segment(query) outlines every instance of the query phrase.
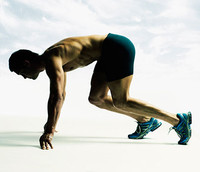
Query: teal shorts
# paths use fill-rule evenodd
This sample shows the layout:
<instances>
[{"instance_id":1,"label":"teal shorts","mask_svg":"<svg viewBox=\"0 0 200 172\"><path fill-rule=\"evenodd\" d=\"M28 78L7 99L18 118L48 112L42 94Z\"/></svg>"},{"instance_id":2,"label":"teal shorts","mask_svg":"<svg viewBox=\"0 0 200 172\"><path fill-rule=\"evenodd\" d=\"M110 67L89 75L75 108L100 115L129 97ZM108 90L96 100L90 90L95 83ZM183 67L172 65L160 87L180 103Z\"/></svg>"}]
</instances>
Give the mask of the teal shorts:
<instances>
[{"instance_id":1,"label":"teal shorts","mask_svg":"<svg viewBox=\"0 0 200 172\"><path fill-rule=\"evenodd\" d=\"M135 49L135 48L132 42L127 38L123 36L109 33L107 37L105 39L102 46L102 52L101 56L97 62L95 67L94 72L104 72L106 77L106 81L109 82L120 79L132 75L134 70Z\"/></svg>"}]
</instances>

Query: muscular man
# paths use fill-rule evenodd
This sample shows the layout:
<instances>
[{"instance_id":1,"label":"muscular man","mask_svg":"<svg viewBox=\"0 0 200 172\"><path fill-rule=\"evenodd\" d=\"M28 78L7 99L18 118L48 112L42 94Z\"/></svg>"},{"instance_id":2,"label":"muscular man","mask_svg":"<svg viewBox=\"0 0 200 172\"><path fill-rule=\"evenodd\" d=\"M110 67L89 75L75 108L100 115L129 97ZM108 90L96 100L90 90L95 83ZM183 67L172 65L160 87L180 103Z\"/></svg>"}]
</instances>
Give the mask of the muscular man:
<instances>
[{"instance_id":1,"label":"muscular man","mask_svg":"<svg viewBox=\"0 0 200 172\"><path fill-rule=\"evenodd\" d=\"M60 115L62 106L65 99L65 95L66 73L80 67L83 67L88 65L95 61L97 61L91 81L91 89L89 97L89 102L100 108L102 108L129 116L137 120L138 124L136 131L128 136L131 139L138 139L142 138L151 131L153 131L158 128L161 124L157 119L163 120L171 124L180 137L179 144L187 144L191 136L191 130L190 126L191 122L191 112L186 113L175 114L164 111L142 101L129 97L129 89L133 75L134 66L135 50L134 46L128 38L118 35L109 33L108 35L95 35L80 37L71 37L63 40L48 48L41 56L28 50L20 50L12 54L9 60L9 66L10 70L26 78L35 79L38 77L39 73L45 70L50 80L50 94L48 102L48 119L45 125L43 134L40 138L40 145L42 149L49 149L49 145L52 149L52 140L58 119ZM111 97L107 94L110 89Z\"/></svg>"}]
</instances>

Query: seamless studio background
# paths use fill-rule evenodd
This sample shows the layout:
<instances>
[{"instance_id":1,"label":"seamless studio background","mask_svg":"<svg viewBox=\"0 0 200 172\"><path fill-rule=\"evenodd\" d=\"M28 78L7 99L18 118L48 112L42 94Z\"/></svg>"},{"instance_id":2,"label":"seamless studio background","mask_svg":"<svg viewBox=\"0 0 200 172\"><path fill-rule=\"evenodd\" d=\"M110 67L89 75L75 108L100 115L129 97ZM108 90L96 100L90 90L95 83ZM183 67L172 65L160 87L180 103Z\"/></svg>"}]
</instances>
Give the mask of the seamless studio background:
<instances>
[{"instance_id":1,"label":"seamless studio background","mask_svg":"<svg viewBox=\"0 0 200 172\"><path fill-rule=\"evenodd\" d=\"M198 102L200 95L200 70L199 66L200 42L200 15L199 10L200 6L200 2L196 0L170 0L166 2L157 0L108 0L95 1L91 0L50 0L46 1L34 0L0 0L0 96L0 115L4 116L44 116L46 119L47 113L46 106L49 93L49 81L44 71L36 81L26 80L9 71L8 66L8 60L13 51L20 49L29 49L37 52L41 54L44 50L56 42L67 37L95 34L106 34L110 32L127 36L135 44L136 50L135 71L131 88L131 96L144 100L163 109L174 113L191 111L193 114L193 130L200 135L200 112ZM106 119L112 116L120 119L119 115L109 112L100 110L89 104L87 100L90 87L90 80L94 64L67 74L67 85L66 89L67 95L66 101L63 107L62 116L74 118Z\"/></svg>"}]
</instances>

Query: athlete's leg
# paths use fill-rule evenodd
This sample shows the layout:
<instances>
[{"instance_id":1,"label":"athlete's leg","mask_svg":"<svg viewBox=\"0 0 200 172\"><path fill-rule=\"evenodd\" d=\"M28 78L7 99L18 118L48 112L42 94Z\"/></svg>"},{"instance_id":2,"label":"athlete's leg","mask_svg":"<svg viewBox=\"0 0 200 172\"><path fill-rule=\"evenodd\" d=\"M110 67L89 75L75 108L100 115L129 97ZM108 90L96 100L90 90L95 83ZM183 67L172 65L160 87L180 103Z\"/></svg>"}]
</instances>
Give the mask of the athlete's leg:
<instances>
[{"instance_id":1,"label":"athlete's leg","mask_svg":"<svg viewBox=\"0 0 200 172\"><path fill-rule=\"evenodd\" d=\"M106 109L111 111L123 114L131 117L135 119L140 122L145 122L149 120L151 118L140 115L136 115L132 112L125 111L121 109L117 108L113 105L113 102L111 96L108 95L109 88L108 87L108 83L106 82L105 75L103 72L96 72L96 70L93 74L91 82L91 88L89 98L89 102L95 105L100 108Z\"/></svg>"},{"instance_id":2,"label":"athlete's leg","mask_svg":"<svg viewBox=\"0 0 200 172\"><path fill-rule=\"evenodd\" d=\"M151 105L140 100L134 99L129 96L129 89L132 78L132 75L129 76L122 79L110 82L108 82L109 89L110 89L114 106L119 109L123 111L128 113L132 113L139 116L144 116L157 118L165 121L175 126L179 123L179 119L178 119L176 114L171 113L167 112L155 107L156 106Z\"/></svg>"}]
</instances>

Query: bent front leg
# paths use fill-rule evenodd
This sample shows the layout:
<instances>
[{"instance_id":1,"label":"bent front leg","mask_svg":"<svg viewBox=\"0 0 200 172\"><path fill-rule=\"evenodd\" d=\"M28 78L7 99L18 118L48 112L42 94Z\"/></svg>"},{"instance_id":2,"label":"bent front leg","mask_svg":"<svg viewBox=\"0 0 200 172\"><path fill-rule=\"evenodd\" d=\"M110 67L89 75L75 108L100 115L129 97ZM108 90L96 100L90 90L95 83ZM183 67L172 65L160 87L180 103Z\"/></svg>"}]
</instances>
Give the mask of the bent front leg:
<instances>
[{"instance_id":1,"label":"bent front leg","mask_svg":"<svg viewBox=\"0 0 200 172\"><path fill-rule=\"evenodd\" d=\"M102 72L94 72L92 77L91 84L91 88L89 98L89 102L94 105L100 108L108 110L114 112L126 115L131 117L135 119L140 122L145 122L149 120L151 118L143 116L139 115L135 115L134 113L127 112L118 108L115 107L113 103L112 97L108 95L109 88L108 86L108 82L106 81L105 74Z\"/></svg>"}]
</instances>

